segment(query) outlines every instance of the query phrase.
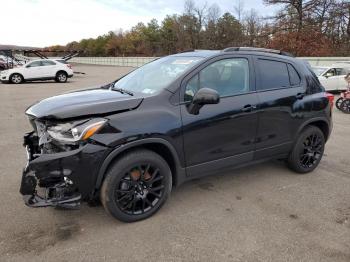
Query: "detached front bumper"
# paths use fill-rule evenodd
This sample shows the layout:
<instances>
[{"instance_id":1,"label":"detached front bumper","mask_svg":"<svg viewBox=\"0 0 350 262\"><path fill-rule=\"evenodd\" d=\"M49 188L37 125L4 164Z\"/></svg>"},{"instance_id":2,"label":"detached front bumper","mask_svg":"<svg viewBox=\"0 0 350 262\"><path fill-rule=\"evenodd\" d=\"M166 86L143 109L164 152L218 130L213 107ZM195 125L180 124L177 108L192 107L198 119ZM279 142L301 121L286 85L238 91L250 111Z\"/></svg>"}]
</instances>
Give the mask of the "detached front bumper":
<instances>
[{"instance_id":1,"label":"detached front bumper","mask_svg":"<svg viewBox=\"0 0 350 262\"><path fill-rule=\"evenodd\" d=\"M94 193L97 174L104 158L109 152L108 148L100 145L96 145L88 143L75 150L57 153L47 154L40 154L37 143L38 140L33 131L24 135L24 145L26 149L28 162L23 171L20 192L23 196L26 205L32 207L57 206L68 208L78 208L81 200L86 200L92 197L93 191Z\"/></svg>"}]
</instances>

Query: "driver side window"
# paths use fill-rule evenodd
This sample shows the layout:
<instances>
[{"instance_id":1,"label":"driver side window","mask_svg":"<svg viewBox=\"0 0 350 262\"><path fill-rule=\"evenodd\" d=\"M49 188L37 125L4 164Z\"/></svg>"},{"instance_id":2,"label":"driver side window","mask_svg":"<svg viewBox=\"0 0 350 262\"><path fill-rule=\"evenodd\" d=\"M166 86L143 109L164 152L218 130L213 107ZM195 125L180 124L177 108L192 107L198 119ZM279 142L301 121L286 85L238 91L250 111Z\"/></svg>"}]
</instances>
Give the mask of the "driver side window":
<instances>
[{"instance_id":1,"label":"driver side window","mask_svg":"<svg viewBox=\"0 0 350 262\"><path fill-rule=\"evenodd\" d=\"M217 61L209 65L203 69L197 74L187 83L186 87L184 101L192 101L195 94L199 89L204 88L210 88L215 90L219 93L220 97L235 95L249 92L249 69L248 60L244 58L230 58Z\"/></svg>"},{"instance_id":2,"label":"driver side window","mask_svg":"<svg viewBox=\"0 0 350 262\"><path fill-rule=\"evenodd\" d=\"M332 68L328 70L324 75L328 77L332 77L338 74L336 74L336 69L334 68Z\"/></svg>"}]
</instances>

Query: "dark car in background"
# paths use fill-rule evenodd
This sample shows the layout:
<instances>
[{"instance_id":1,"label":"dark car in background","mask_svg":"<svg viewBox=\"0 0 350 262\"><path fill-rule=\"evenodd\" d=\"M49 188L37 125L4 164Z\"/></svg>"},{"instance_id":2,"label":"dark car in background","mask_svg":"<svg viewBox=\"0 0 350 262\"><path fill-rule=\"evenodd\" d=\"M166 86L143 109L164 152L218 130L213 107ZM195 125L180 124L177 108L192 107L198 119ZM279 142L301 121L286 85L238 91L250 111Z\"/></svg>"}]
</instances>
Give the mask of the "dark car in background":
<instances>
[{"instance_id":1,"label":"dark car in background","mask_svg":"<svg viewBox=\"0 0 350 262\"><path fill-rule=\"evenodd\" d=\"M321 160L326 142L332 130L332 96L326 93L316 76L307 64L284 53L276 50L249 48L228 48L221 51L192 51L164 57L143 66L110 84L100 88L73 92L45 99L31 106L26 113L34 129L24 136L24 145L27 149L28 163L23 172L21 192L27 205L33 207L48 206L76 208L82 200L89 201L100 199L107 212L116 218L129 223L150 217L164 204L172 189L186 181L250 164L273 159L283 159L291 169L298 173L307 173L313 171Z\"/></svg>"}]
</instances>

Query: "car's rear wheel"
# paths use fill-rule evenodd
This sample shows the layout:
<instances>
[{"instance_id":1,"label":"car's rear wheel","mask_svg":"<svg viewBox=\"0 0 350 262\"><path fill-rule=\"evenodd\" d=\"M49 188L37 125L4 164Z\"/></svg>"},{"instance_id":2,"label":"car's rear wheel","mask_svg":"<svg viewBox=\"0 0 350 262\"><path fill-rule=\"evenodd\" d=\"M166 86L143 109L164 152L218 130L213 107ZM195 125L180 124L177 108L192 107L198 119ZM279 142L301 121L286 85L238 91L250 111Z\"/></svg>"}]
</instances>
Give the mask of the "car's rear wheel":
<instances>
[{"instance_id":1,"label":"car's rear wheel","mask_svg":"<svg viewBox=\"0 0 350 262\"><path fill-rule=\"evenodd\" d=\"M67 82L68 77L66 72L58 72L56 75L56 79L55 77L56 82L63 83Z\"/></svg>"},{"instance_id":2,"label":"car's rear wheel","mask_svg":"<svg viewBox=\"0 0 350 262\"><path fill-rule=\"evenodd\" d=\"M164 159L160 155L148 150L138 150L127 153L116 161L108 171L102 186L100 195L102 203L106 211L119 220L126 222L133 222L147 218L156 213L165 202L170 194L172 186L172 180L170 168Z\"/></svg>"},{"instance_id":3,"label":"car's rear wheel","mask_svg":"<svg viewBox=\"0 0 350 262\"><path fill-rule=\"evenodd\" d=\"M319 128L315 126L308 126L302 131L297 140L289 156L288 161L288 166L293 170L299 173L307 173L313 171L318 165L322 157L324 152L325 140L323 132Z\"/></svg>"},{"instance_id":4,"label":"car's rear wheel","mask_svg":"<svg viewBox=\"0 0 350 262\"><path fill-rule=\"evenodd\" d=\"M24 80L22 75L15 73L14 75L13 73L10 77L10 82L15 84L19 84L23 82L23 80Z\"/></svg>"}]
</instances>

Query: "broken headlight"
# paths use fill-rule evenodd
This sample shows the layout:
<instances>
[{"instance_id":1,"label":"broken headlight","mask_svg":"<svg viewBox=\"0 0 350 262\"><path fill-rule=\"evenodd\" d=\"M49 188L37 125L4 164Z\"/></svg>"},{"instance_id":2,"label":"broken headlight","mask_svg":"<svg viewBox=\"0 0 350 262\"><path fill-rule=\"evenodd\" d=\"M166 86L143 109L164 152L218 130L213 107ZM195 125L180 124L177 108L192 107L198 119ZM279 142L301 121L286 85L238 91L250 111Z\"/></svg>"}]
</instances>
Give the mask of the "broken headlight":
<instances>
[{"instance_id":1,"label":"broken headlight","mask_svg":"<svg viewBox=\"0 0 350 262\"><path fill-rule=\"evenodd\" d=\"M101 118L94 119L72 122L60 123L47 127L47 132L51 138L60 142L67 143L74 143L80 141L86 140L94 134L103 127L103 126L107 121L107 119Z\"/></svg>"}]
</instances>

